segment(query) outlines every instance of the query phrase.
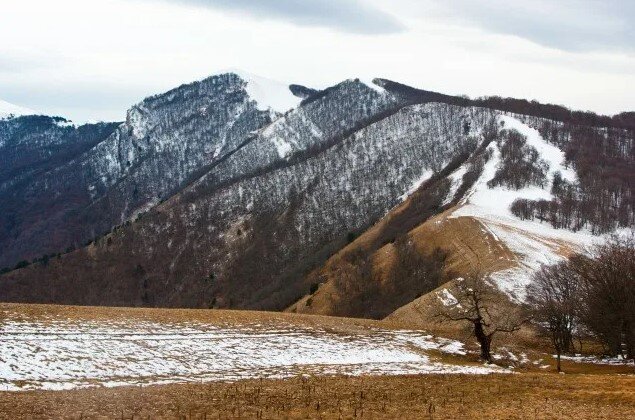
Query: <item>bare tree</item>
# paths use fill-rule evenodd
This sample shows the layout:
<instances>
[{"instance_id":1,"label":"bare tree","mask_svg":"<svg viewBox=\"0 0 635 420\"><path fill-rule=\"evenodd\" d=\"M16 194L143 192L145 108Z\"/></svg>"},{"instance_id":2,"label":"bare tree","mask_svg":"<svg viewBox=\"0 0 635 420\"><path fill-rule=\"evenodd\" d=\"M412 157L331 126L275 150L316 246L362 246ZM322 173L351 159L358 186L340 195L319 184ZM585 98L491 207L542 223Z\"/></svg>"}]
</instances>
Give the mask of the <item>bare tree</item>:
<instances>
[{"instance_id":1,"label":"bare tree","mask_svg":"<svg viewBox=\"0 0 635 420\"><path fill-rule=\"evenodd\" d=\"M583 319L586 325L606 347L610 355L621 355L626 358L635 359L635 237L631 235L624 238L615 237L606 243L597 247L591 257L579 255L571 258L571 267L580 276L582 288L582 300L581 311Z\"/></svg>"},{"instance_id":2,"label":"bare tree","mask_svg":"<svg viewBox=\"0 0 635 420\"><path fill-rule=\"evenodd\" d=\"M544 266L534 275L532 283L527 288L527 301L533 312L535 318L540 324L540 331L544 331L548 334L557 356L557 371L561 372L561 354L571 351L573 344L573 333L578 324L580 288L580 279L567 260L551 266Z\"/></svg>"},{"instance_id":3,"label":"bare tree","mask_svg":"<svg viewBox=\"0 0 635 420\"><path fill-rule=\"evenodd\" d=\"M491 363L491 344L494 337L497 333L512 333L519 330L522 325L528 320L520 307L512 307L503 303L505 299L499 291L487 281L487 277L479 271L477 271L462 279L457 280L454 292L455 301L439 303L435 316L443 321L452 322L462 322L471 324L472 332L479 344L481 352L480 358Z\"/></svg>"}]
</instances>

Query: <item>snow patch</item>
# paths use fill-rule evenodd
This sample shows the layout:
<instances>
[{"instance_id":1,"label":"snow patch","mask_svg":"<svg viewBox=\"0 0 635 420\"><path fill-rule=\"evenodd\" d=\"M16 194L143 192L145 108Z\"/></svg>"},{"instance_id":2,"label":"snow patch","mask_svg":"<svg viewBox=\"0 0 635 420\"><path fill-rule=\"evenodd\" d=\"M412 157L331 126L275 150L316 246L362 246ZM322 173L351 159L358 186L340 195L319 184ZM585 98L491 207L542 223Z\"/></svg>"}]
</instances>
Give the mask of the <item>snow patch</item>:
<instances>
[{"instance_id":1,"label":"snow patch","mask_svg":"<svg viewBox=\"0 0 635 420\"><path fill-rule=\"evenodd\" d=\"M621 356L611 357L606 357L602 358L594 356L584 356L580 354L577 354L572 356L565 355L561 355L561 360L567 360L572 361L578 363L583 363L603 365L617 365L632 364L633 360L631 359L627 359ZM553 354L552 356L555 360L558 356Z\"/></svg>"},{"instance_id":2,"label":"snow patch","mask_svg":"<svg viewBox=\"0 0 635 420\"><path fill-rule=\"evenodd\" d=\"M458 300L451 294L447 288L445 288L440 291L436 293L437 297L442 303L445 306L453 306L457 305L457 307L461 307L458 304Z\"/></svg>"},{"instance_id":3,"label":"snow patch","mask_svg":"<svg viewBox=\"0 0 635 420\"><path fill-rule=\"evenodd\" d=\"M280 378L304 374L381 375L451 373L483 374L509 371L493 366L465 366L433 361L425 351L434 350L454 354L465 354L462 343L442 338L436 338L418 331L370 329L352 333L283 324L250 324L227 326L191 322L174 324L143 321L124 321L104 320L80 322L57 318L28 321L15 314L5 312L4 320L0 325L0 390L17 391L32 389L69 389L96 386L112 386L229 380L249 378Z\"/></svg>"},{"instance_id":4,"label":"snow patch","mask_svg":"<svg viewBox=\"0 0 635 420\"><path fill-rule=\"evenodd\" d=\"M510 210L511 205L517 198L536 199L551 199L551 181L543 188L531 185L518 191L501 186L489 188L486 183L493 178L500 163L500 152L497 144L493 143L488 146L491 156L483 168L483 172L464 200L465 204L454 211L451 217L469 216L478 219L496 239L506 245L517 257L517 267L493 273L491 277L495 284L511 298L517 301L525 301L525 288L529 283L534 272L543 264L551 264L562 259L562 248L568 248L577 251L581 251L602 241L602 237L595 236L586 230L575 232L564 229L555 229L548 223L535 220L521 220L512 214ZM527 143L537 149L540 155L549 165L548 176L551 180L555 171L560 171L564 178L571 181L577 180L574 170L564 167L564 153L544 140L538 132L515 118L501 114L498 120L504 122L504 128L517 130L527 138Z\"/></svg>"},{"instance_id":5,"label":"snow patch","mask_svg":"<svg viewBox=\"0 0 635 420\"><path fill-rule=\"evenodd\" d=\"M399 197L399 201L403 201L407 198L413 193L426 181L434 174L434 171L427 169L429 170L425 170L419 178L413 182L406 192Z\"/></svg>"},{"instance_id":6,"label":"snow patch","mask_svg":"<svg viewBox=\"0 0 635 420\"><path fill-rule=\"evenodd\" d=\"M264 111L269 110L273 110L278 113L283 114L287 111L295 107L300 103L302 99L295 96L289 89L289 85L284 83L259 76L239 70L231 70L231 72L236 74L247 83L246 88L248 94L257 104L258 109Z\"/></svg>"},{"instance_id":7,"label":"snow patch","mask_svg":"<svg viewBox=\"0 0 635 420\"><path fill-rule=\"evenodd\" d=\"M293 149L293 148L290 143L279 137L274 137L271 139L276 149L278 154L281 158L285 158L290 154Z\"/></svg>"},{"instance_id":8,"label":"snow patch","mask_svg":"<svg viewBox=\"0 0 635 420\"><path fill-rule=\"evenodd\" d=\"M442 204L443 205L449 204L452 201L463 181L463 177L467 171L467 164L462 165L448 176L448 178L451 182L450 189L447 195Z\"/></svg>"},{"instance_id":9,"label":"snow patch","mask_svg":"<svg viewBox=\"0 0 635 420\"><path fill-rule=\"evenodd\" d=\"M78 125L73 122L74 121L66 120L56 120L55 123L58 127L75 127Z\"/></svg>"},{"instance_id":10,"label":"snow patch","mask_svg":"<svg viewBox=\"0 0 635 420\"><path fill-rule=\"evenodd\" d=\"M368 87L381 94L386 94L387 92L384 88L374 83L374 79L360 78L359 80L365 85Z\"/></svg>"},{"instance_id":11,"label":"snow patch","mask_svg":"<svg viewBox=\"0 0 635 420\"><path fill-rule=\"evenodd\" d=\"M510 129L514 129L526 137L528 145L534 147L538 152L541 158L549 164L549 178L552 179L554 172L560 171L564 179L572 183L577 182L577 175L574 169L565 166L566 162L564 152L554 145L549 143L543 139L539 132L535 129L528 126L518 119L514 117L506 115L501 115L498 120L504 123L504 128Z\"/></svg>"}]
</instances>

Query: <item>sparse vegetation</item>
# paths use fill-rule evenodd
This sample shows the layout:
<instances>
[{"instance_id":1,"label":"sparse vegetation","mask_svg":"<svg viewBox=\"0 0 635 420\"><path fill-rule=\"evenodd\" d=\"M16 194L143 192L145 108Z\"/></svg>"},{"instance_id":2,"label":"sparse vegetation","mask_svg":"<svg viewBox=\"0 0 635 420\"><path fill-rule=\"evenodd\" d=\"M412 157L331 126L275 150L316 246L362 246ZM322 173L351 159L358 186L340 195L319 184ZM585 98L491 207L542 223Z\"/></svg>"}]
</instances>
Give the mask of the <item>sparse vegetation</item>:
<instances>
[{"instance_id":1,"label":"sparse vegetation","mask_svg":"<svg viewBox=\"0 0 635 420\"><path fill-rule=\"evenodd\" d=\"M180 384L140 387L97 388L68 391L24 392L12 392L0 394L0 413L10 410L12 418L31 418L35 412L44 417L69 418L179 418L191 419L244 418L264 419L279 418L302 419L336 418L435 419L503 418L585 418L604 419L629 418L635 410L635 378L627 376L588 374L559 375L534 373L516 375L447 375L356 377L297 377L280 380L258 379L228 383Z\"/></svg>"},{"instance_id":2,"label":"sparse vegetation","mask_svg":"<svg viewBox=\"0 0 635 420\"><path fill-rule=\"evenodd\" d=\"M557 371L561 372L561 355L573 350L574 333L579 327L579 311L580 285L579 278L571 268L569 262L561 262L551 266L544 266L535 274L532 282L527 289L528 302L534 313L534 319L538 322L537 328L549 337L557 356Z\"/></svg>"},{"instance_id":3,"label":"sparse vegetation","mask_svg":"<svg viewBox=\"0 0 635 420\"><path fill-rule=\"evenodd\" d=\"M519 306L511 309L500 304L504 298L498 290L488 283L487 278L482 272L476 271L462 279L457 279L454 294L454 301L448 302L438 301L435 315L441 322L460 322L470 324L473 334L480 346L480 358L491 363L492 359L491 349L493 340L496 334L517 332L528 319Z\"/></svg>"},{"instance_id":4,"label":"sparse vegetation","mask_svg":"<svg viewBox=\"0 0 635 420\"><path fill-rule=\"evenodd\" d=\"M385 271L377 270L373 262L373 253L361 248L356 248L348 252L330 269L337 297L333 310L335 315L381 319L396 309L419 296L432 290L444 281L443 269L447 253L437 248L427 253L421 252L407 234L393 240L391 247L394 257L389 269Z\"/></svg>"},{"instance_id":5,"label":"sparse vegetation","mask_svg":"<svg viewBox=\"0 0 635 420\"><path fill-rule=\"evenodd\" d=\"M635 358L635 244L632 236L625 238L615 237L607 243L596 247L591 255L576 254L569 260L552 266L544 267L534 276L534 281L527 289L529 302L533 306L539 320L545 323L550 333L551 339L559 361L560 353L572 350L574 332L580 334L584 331L589 331L595 339L602 343L606 354L631 359Z\"/></svg>"}]
</instances>

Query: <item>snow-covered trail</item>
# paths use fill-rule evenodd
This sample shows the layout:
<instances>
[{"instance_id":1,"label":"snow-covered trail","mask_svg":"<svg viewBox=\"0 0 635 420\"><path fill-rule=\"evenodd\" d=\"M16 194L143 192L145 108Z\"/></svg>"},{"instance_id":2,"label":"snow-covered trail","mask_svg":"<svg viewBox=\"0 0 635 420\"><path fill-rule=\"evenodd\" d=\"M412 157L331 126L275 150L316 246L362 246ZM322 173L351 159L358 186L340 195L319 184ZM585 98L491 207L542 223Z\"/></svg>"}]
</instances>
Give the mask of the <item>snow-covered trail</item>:
<instances>
[{"instance_id":1,"label":"snow-covered trail","mask_svg":"<svg viewBox=\"0 0 635 420\"><path fill-rule=\"evenodd\" d=\"M245 378L280 378L304 373L357 375L371 374L464 373L484 374L502 370L490 367L453 365L433 361L428 352L434 350L450 353L463 353L461 342L430 337L420 332L370 328L352 333L291 325L256 323L233 326L220 326L196 322L172 324L164 322L95 320L78 322L59 319L28 321L9 315L0 325L0 390L17 391L31 389L69 389L92 386L113 386L198 381L233 380Z\"/></svg>"}]
</instances>

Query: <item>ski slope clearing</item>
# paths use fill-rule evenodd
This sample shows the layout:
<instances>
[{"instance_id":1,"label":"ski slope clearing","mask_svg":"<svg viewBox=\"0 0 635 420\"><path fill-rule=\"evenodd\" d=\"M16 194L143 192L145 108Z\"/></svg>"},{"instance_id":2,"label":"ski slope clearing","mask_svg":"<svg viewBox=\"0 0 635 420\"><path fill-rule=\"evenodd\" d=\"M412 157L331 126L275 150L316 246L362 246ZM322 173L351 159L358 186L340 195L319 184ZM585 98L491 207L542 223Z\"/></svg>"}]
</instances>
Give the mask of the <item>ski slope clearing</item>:
<instances>
[{"instance_id":1,"label":"ski slope clearing","mask_svg":"<svg viewBox=\"0 0 635 420\"><path fill-rule=\"evenodd\" d=\"M96 319L75 319L64 316L25 317L20 311L7 309L1 312L0 332L0 390L14 391L34 389L60 390L97 386L112 386L234 380L254 378L283 378L301 374L384 375L433 373L457 373L482 374L505 371L499 368L476 365L457 365L436 361L434 354L464 354L462 343L430 336L418 331L381 329L374 326L350 329L295 324L291 316L283 320L260 319L230 324L203 322L199 320L143 320L119 316Z\"/></svg>"}]
</instances>

